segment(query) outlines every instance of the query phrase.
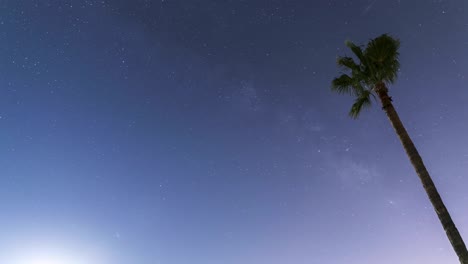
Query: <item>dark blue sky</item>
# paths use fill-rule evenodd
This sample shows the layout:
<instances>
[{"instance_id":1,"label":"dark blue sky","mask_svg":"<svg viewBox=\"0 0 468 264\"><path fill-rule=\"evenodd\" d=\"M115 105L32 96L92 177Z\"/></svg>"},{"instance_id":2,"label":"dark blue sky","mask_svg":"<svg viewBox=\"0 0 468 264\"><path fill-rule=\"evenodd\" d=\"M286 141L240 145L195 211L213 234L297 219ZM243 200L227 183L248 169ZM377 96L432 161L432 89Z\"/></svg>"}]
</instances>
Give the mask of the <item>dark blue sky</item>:
<instances>
[{"instance_id":1,"label":"dark blue sky","mask_svg":"<svg viewBox=\"0 0 468 264\"><path fill-rule=\"evenodd\" d=\"M227 1L197 0L117 0L59 1L7 0L0 3L0 260L14 264L39 264L14 262L15 258L28 258L36 252L59 252L77 261L63 264L232 264L333 263L364 264L456 263L457 259L431 206L392 128L378 104L355 121L346 116L353 99L330 93L330 81L340 73L335 64L336 56L350 54L343 45L346 38L361 44L385 32L401 39L401 71L397 83L390 88L395 105L417 146L462 235L468 239L467 185L468 157L468 106L468 2L461 0L374 1L236 0Z\"/></svg>"}]
</instances>

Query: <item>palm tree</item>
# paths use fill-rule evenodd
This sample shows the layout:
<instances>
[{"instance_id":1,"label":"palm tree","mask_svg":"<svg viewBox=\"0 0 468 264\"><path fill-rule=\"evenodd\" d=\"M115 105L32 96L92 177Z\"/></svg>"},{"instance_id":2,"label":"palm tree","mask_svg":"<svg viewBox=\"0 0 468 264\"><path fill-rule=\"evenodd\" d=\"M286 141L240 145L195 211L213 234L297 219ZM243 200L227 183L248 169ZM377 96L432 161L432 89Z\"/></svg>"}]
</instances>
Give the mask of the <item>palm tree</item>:
<instances>
[{"instance_id":1,"label":"palm tree","mask_svg":"<svg viewBox=\"0 0 468 264\"><path fill-rule=\"evenodd\" d=\"M399 51L400 41L384 33L383 35L371 40L364 49L365 50L349 41L346 42L346 46L350 48L359 62L350 57L338 57L337 64L351 74L343 74L332 81L332 90L338 93L345 94L349 94L355 97L355 101L350 110L349 115L353 118L357 118L361 112L362 109L371 105L372 99L377 97L381 100L382 108L388 117L390 122L395 130L433 206L451 244L459 258L461 264L468 264L468 252L464 242L457 229L434 184L416 148L401 121L392 103L392 99L388 93L388 85L395 82L400 65L399 60Z\"/></svg>"}]
</instances>

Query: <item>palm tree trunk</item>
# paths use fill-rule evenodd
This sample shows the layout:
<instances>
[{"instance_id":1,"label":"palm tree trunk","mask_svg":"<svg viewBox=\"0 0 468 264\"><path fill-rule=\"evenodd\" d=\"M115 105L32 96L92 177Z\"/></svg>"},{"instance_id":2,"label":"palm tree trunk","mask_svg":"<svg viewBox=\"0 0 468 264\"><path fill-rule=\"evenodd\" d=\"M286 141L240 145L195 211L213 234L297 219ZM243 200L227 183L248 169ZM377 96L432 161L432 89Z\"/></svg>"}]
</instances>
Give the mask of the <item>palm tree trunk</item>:
<instances>
[{"instance_id":1,"label":"palm tree trunk","mask_svg":"<svg viewBox=\"0 0 468 264\"><path fill-rule=\"evenodd\" d=\"M388 96L388 91L385 84L380 84L378 88L376 89L382 104L383 108L387 115L401 142L411 162L417 173L428 196L433 206L451 244L459 258L461 264L468 264L468 252L464 242L455 225L436 188L417 150L402 123L392 103L391 97Z\"/></svg>"}]
</instances>

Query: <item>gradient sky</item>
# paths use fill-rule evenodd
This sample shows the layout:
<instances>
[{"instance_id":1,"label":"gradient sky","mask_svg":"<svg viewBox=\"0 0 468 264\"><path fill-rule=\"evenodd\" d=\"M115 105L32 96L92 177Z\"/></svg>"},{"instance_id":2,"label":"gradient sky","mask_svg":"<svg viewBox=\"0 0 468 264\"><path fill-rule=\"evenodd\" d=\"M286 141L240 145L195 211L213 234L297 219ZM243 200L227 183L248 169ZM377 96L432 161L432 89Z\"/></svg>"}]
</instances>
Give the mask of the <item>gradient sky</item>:
<instances>
[{"instance_id":1,"label":"gradient sky","mask_svg":"<svg viewBox=\"0 0 468 264\"><path fill-rule=\"evenodd\" d=\"M42 247L78 258L88 258L87 264L324 264L457 263L457 259L422 187L381 107L377 104L355 121L346 116L353 98L330 93L330 81L340 73L335 64L336 56L350 54L343 45L346 38L361 44L385 32L401 39L401 70L398 81L390 90L395 106L421 154L462 235L468 240L468 121L468 2L464 0L358 0L354 1L266 0L98 0L2 0L0 9L0 261L28 254Z\"/></svg>"}]
</instances>

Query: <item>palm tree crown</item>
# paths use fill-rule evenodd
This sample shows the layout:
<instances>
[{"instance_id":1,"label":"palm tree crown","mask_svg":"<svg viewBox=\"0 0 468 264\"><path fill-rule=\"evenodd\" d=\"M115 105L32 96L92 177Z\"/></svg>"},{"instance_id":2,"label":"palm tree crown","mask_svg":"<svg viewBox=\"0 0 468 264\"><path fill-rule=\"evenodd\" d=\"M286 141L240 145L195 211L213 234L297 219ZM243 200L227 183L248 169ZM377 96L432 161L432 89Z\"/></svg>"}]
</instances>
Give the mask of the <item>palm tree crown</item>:
<instances>
[{"instance_id":1,"label":"palm tree crown","mask_svg":"<svg viewBox=\"0 0 468 264\"><path fill-rule=\"evenodd\" d=\"M369 42L363 51L361 47L349 41L345 43L359 60L358 64L353 58L345 56L337 58L337 64L342 68L351 74L343 74L332 81L332 90L339 93L352 95L356 97L355 101L349 113L352 118L357 118L363 108L371 105L371 96L375 96L379 89L386 89L384 84L393 84L397 77L397 73L400 67L398 50L400 45L399 40L393 38L387 34L383 34Z\"/></svg>"}]
</instances>

